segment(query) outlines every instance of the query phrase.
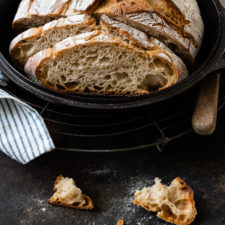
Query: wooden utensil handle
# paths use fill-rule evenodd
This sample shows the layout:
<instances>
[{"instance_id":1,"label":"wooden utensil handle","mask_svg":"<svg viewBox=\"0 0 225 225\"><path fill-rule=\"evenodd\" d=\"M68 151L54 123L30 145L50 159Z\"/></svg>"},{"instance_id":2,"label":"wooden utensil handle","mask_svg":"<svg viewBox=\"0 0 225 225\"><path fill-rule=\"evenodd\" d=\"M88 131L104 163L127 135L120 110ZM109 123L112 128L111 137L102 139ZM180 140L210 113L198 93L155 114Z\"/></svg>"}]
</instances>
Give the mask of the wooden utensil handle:
<instances>
[{"instance_id":1,"label":"wooden utensil handle","mask_svg":"<svg viewBox=\"0 0 225 225\"><path fill-rule=\"evenodd\" d=\"M192 119L192 126L195 132L201 135L210 135L215 131L216 127L217 120L218 100L219 95L220 79L220 73L212 75L211 75L206 78L203 82L200 91L195 108Z\"/></svg>"}]
</instances>

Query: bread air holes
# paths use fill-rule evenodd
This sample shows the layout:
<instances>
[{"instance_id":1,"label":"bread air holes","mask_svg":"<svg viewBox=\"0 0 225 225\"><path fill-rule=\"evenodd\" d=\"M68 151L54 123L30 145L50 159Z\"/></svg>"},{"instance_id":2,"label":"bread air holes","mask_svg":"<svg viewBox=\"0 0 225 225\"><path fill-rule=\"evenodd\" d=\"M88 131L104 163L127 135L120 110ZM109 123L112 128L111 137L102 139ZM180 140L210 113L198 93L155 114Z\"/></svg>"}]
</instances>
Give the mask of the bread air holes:
<instances>
[{"instance_id":1,"label":"bread air holes","mask_svg":"<svg viewBox=\"0 0 225 225\"><path fill-rule=\"evenodd\" d=\"M90 63L94 63L92 62L96 61L97 57L97 55L89 57L86 58L86 62Z\"/></svg>"},{"instance_id":2,"label":"bread air holes","mask_svg":"<svg viewBox=\"0 0 225 225\"><path fill-rule=\"evenodd\" d=\"M149 65L148 66L150 71L156 70L155 69L155 65L153 63L149 63Z\"/></svg>"},{"instance_id":3,"label":"bread air holes","mask_svg":"<svg viewBox=\"0 0 225 225\"><path fill-rule=\"evenodd\" d=\"M164 203L161 207L162 212L165 218L166 217L172 217L174 219L178 218L176 217L178 216L174 215L169 206L165 204Z\"/></svg>"},{"instance_id":4,"label":"bread air holes","mask_svg":"<svg viewBox=\"0 0 225 225\"><path fill-rule=\"evenodd\" d=\"M80 64L76 62L72 64L72 67L77 68L81 65Z\"/></svg>"},{"instance_id":5,"label":"bread air holes","mask_svg":"<svg viewBox=\"0 0 225 225\"><path fill-rule=\"evenodd\" d=\"M106 64L108 62L109 64L110 58L108 57L104 57L98 60L100 61L98 63L102 64Z\"/></svg>"},{"instance_id":6,"label":"bread air holes","mask_svg":"<svg viewBox=\"0 0 225 225\"><path fill-rule=\"evenodd\" d=\"M46 83L49 87L53 88L54 86L54 84L49 81L46 82Z\"/></svg>"},{"instance_id":7,"label":"bread air holes","mask_svg":"<svg viewBox=\"0 0 225 225\"><path fill-rule=\"evenodd\" d=\"M60 75L62 76L60 77L62 82L65 82L66 81L66 77L64 75Z\"/></svg>"},{"instance_id":8,"label":"bread air holes","mask_svg":"<svg viewBox=\"0 0 225 225\"><path fill-rule=\"evenodd\" d=\"M111 90L112 89L112 85L110 83L106 88L106 90Z\"/></svg>"},{"instance_id":9,"label":"bread air holes","mask_svg":"<svg viewBox=\"0 0 225 225\"><path fill-rule=\"evenodd\" d=\"M73 89L77 87L78 83L76 82L69 82L64 84L66 88L71 89Z\"/></svg>"},{"instance_id":10,"label":"bread air holes","mask_svg":"<svg viewBox=\"0 0 225 225\"><path fill-rule=\"evenodd\" d=\"M57 62L55 60L53 63L53 67L56 67L57 66Z\"/></svg>"},{"instance_id":11,"label":"bread air holes","mask_svg":"<svg viewBox=\"0 0 225 225\"><path fill-rule=\"evenodd\" d=\"M191 206L190 202L188 200L182 199L184 200L180 200L175 203L176 208L180 209L181 210L186 210L190 208Z\"/></svg>"},{"instance_id":12,"label":"bread air holes","mask_svg":"<svg viewBox=\"0 0 225 225\"><path fill-rule=\"evenodd\" d=\"M113 80L112 83L113 86L115 86L119 83L118 82L117 80Z\"/></svg>"},{"instance_id":13,"label":"bread air holes","mask_svg":"<svg viewBox=\"0 0 225 225\"><path fill-rule=\"evenodd\" d=\"M98 86L94 86L94 89L97 90L102 90L103 88Z\"/></svg>"},{"instance_id":14,"label":"bread air holes","mask_svg":"<svg viewBox=\"0 0 225 225\"><path fill-rule=\"evenodd\" d=\"M129 77L127 73L125 72L121 73L115 73L115 76L118 81L123 80Z\"/></svg>"},{"instance_id":15,"label":"bread air holes","mask_svg":"<svg viewBox=\"0 0 225 225\"><path fill-rule=\"evenodd\" d=\"M158 75L154 75L148 74L144 79L141 84L142 87L146 90L150 91L150 92L159 90L159 89L163 87L167 84L168 80L163 76Z\"/></svg>"},{"instance_id":16,"label":"bread air holes","mask_svg":"<svg viewBox=\"0 0 225 225\"><path fill-rule=\"evenodd\" d=\"M122 55L121 53L119 56L118 54L118 60L121 60L123 56Z\"/></svg>"},{"instance_id":17,"label":"bread air holes","mask_svg":"<svg viewBox=\"0 0 225 225\"><path fill-rule=\"evenodd\" d=\"M109 81L107 80L111 80L111 75L106 75L104 78L104 80Z\"/></svg>"},{"instance_id":18,"label":"bread air holes","mask_svg":"<svg viewBox=\"0 0 225 225\"><path fill-rule=\"evenodd\" d=\"M165 64L159 59L154 59L153 64L154 62L154 64L157 68L162 67L164 67Z\"/></svg>"},{"instance_id":19,"label":"bread air holes","mask_svg":"<svg viewBox=\"0 0 225 225\"><path fill-rule=\"evenodd\" d=\"M38 70L38 75L39 73L40 78L46 79L48 74L48 67L46 66L42 68L43 69Z\"/></svg>"},{"instance_id":20,"label":"bread air holes","mask_svg":"<svg viewBox=\"0 0 225 225\"><path fill-rule=\"evenodd\" d=\"M165 65L165 68L164 68L166 75L173 76L173 74L174 74L172 69L169 65Z\"/></svg>"},{"instance_id":21,"label":"bread air holes","mask_svg":"<svg viewBox=\"0 0 225 225\"><path fill-rule=\"evenodd\" d=\"M60 90L65 90L67 89L63 86L59 84L56 84L56 87Z\"/></svg>"}]
</instances>

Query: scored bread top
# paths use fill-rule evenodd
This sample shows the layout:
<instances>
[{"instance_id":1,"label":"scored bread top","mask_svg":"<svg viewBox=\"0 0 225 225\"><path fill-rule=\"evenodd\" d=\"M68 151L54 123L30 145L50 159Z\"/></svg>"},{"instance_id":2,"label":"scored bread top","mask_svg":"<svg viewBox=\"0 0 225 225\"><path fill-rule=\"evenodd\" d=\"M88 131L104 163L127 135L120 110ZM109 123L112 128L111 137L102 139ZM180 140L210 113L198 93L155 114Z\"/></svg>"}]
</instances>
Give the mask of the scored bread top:
<instances>
[{"instance_id":1,"label":"scored bread top","mask_svg":"<svg viewBox=\"0 0 225 225\"><path fill-rule=\"evenodd\" d=\"M66 18L62 18L53 21L46 24L42 27L36 28L32 28L20 34L14 38L10 45L10 54L14 61L19 65L24 66L29 57L46 48L51 48L56 43L66 38L83 32L95 30L97 29L95 19L90 16L86 14L80 14L78 15L70 16Z\"/></svg>"},{"instance_id":2,"label":"scored bread top","mask_svg":"<svg viewBox=\"0 0 225 225\"><path fill-rule=\"evenodd\" d=\"M172 47L176 52L184 57L188 63L193 63L201 44L203 35L204 27L196 0L191 8L192 12L188 12L187 7L188 4L184 3L178 4L180 2L176 1L177 4L169 0L153 0L149 1L145 0L139 0L135 1L131 0L124 0L120 1L114 0L107 0L102 2L95 12L98 15L105 14L116 19L124 22L148 33L149 35L157 37ZM196 23L196 19L198 19L198 23ZM193 14L199 14L196 16Z\"/></svg>"},{"instance_id":3,"label":"scored bread top","mask_svg":"<svg viewBox=\"0 0 225 225\"><path fill-rule=\"evenodd\" d=\"M100 0L84 0L86 1L78 0L47 0L49 1L43 0L22 0L20 4L12 24L13 29L17 31L22 31L29 28L34 27L41 26L48 22L61 17L71 16L78 12L87 12L91 13L97 6Z\"/></svg>"},{"instance_id":4,"label":"scored bread top","mask_svg":"<svg viewBox=\"0 0 225 225\"><path fill-rule=\"evenodd\" d=\"M139 205L149 211L154 212L158 212L157 215L160 218L166 221L179 225L188 225L193 222L197 213L195 206L194 198L194 194L192 190L182 179L178 177L172 181L171 185L168 186L161 184L161 180L157 178L155 180L155 184L151 187L144 188L140 191L136 191L135 196L134 204Z\"/></svg>"}]
</instances>

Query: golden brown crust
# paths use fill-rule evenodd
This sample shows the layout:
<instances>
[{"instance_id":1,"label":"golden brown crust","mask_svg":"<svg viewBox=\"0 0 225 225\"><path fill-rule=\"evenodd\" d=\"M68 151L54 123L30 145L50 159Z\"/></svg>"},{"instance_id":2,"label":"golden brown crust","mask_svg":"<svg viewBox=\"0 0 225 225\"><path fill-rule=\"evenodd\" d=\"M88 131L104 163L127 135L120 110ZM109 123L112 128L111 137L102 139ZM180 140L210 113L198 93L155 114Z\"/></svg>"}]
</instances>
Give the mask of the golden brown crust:
<instances>
[{"instance_id":1,"label":"golden brown crust","mask_svg":"<svg viewBox=\"0 0 225 225\"><path fill-rule=\"evenodd\" d=\"M50 204L54 205L67 207L76 209L87 210L92 210L94 209L94 205L93 202L89 196L83 195L82 195L85 201L85 204L84 205L80 204L68 204L64 202L59 202L61 201L50 198L48 202Z\"/></svg>"},{"instance_id":2,"label":"golden brown crust","mask_svg":"<svg viewBox=\"0 0 225 225\"><path fill-rule=\"evenodd\" d=\"M89 0L85 1L81 0L47 0L49 1L43 0L22 0L18 9L12 25L13 29L17 31L22 31L29 28L34 27L41 26L48 22L58 18L74 15L78 12L85 12L91 14L96 8L101 0Z\"/></svg>"},{"instance_id":3,"label":"golden brown crust","mask_svg":"<svg viewBox=\"0 0 225 225\"><path fill-rule=\"evenodd\" d=\"M81 196L84 198L85 202L85 204L78 203L77 205L77 203L71 204L69 204L65 202L63 202L58 199L56 199L52 197L48 200L48 203L54 205L63 206L76 209L89 210L93 210L94 206L92 199L88 196L84 195ZM63 177L62 175L59 175L56 179L54 186L53 191L57 191L56 186L58 183Z\"/></svg>"}]
</instances>

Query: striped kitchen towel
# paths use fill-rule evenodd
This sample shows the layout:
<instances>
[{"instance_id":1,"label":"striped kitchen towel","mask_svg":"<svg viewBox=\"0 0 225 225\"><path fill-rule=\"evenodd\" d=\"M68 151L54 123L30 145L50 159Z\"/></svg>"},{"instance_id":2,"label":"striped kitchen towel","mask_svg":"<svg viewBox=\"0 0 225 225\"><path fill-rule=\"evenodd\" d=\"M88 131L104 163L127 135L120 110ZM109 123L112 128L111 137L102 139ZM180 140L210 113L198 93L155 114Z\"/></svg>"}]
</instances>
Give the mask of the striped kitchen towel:
<instances>
[{"instance_id":1,"label":"striped kitchen towel","mask_svg":"<svg viewBox=\"0 0 225 225\"><path fill-rule=\"evenodd\" d=\"M55 148L52 140L42 118L37 111L25 103L14 97L10 95L5 91L0 89L0 150L6 154L13 159L23 164L25 164L36 158L44 153L51 151ZM6 87L8 80L0 70L0 85Z\"/></svg>"}]
</instances>

